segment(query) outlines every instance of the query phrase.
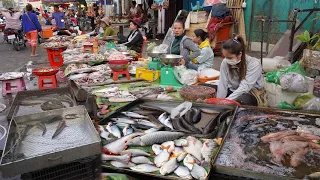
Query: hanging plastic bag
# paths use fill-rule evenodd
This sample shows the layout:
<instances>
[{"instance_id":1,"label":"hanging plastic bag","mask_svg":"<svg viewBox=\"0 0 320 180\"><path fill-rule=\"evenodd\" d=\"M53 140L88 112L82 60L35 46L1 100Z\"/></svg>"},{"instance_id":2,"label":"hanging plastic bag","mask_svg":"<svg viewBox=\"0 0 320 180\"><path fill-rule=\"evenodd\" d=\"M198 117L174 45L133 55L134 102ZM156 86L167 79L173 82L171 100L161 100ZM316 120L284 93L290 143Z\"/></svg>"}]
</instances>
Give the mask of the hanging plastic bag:
<instances>
[{"instance_id":1,"label":"hanging plastic bag","mask_svg":"<svg viewBox=\"0 0 320 180\"><path fill-rule=\"evenodd\" d=\"M303 106L303 110L316 111L320 111L320 98L315 97L309 101Z\"/></svg>"},{"instance_id":2,"label":"hanging plastic bag","mask_svg":"<svg viewBox=\"0 0 320 180\"><path fill-rule=\"evenodd\" d=\"M287 92L303 93L307 93L309 88L308 83L305 77L298 73L291 72L286 74L285 74L280 77L280 83L282 90L289 91Z\"/></svg>"},{"instance_id":3,"label":"hanging plastic bag","mask_svg":"<svg viewBox=\"0 0 320 180\"><path fill-rule=\"evenodd\" d=\"M295 62L295 63L290 66L290 67L274 71L266 73L266 81L268 82L275 83L279 85L280 85L280 77L287 73L292 72L298 73L304 76L306 75L306 73L302 66L301 66L299 62Z\"/></svg>"},{"instance_id":4,"label":"hanging plastic bag","mask_svg":"<svg viewBox=\"0 0 320 180\"><path fill-rule=\"evenodd\" d=\"M301 109L301 107L297 107L292 105L285 101L283 102L281 102L278 104L278 108L283 109L297 110Z\"/></svg>"},{"instance_id":5,"label":"hanging plastic bag","mask_svg":"<svg viewBox=\"0 0 320 180\"><path fill-rule=\"evenodd\" d=\"M309 101L316 96L312 95L313 94L303 94L296 98L293 104L294 106L298 107L302 107Z\"/></svg>"},{"instance_id":6,"label":"hanging plastic bag","mask_svg":"<svg viewBox=\"0 0 320 180\"><path fill-rule=\"evenodd\" d=\"M181 84L192 85L196 83L197 83L198 79L198 72L196 70L188 69L184 66L176 66L174 69L174 74L176 78Z\"/></svg>"}]
</instances>

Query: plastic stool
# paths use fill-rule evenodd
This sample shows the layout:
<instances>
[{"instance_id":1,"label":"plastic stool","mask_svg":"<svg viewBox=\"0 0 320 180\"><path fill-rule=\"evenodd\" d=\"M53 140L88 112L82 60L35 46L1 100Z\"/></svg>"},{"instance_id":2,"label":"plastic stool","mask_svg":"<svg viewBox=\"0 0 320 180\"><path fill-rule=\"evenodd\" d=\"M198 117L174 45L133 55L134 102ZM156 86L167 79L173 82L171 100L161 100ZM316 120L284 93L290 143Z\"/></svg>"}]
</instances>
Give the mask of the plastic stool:
<instances>
[{"instance_id":1,"label":"plastic stool","mask_svg":"<svg viewBox=\"0 0 320 180\"><path fill-rule=\"evenodd\" d=\"M48 57L50 64L50 66L55 67L59 67L63 65L63 57L61 53L64 51L64 48L60 48L54 49L48 48L47 51Z\"/></svg>"},{"instance_id":2,"label":"plastic stool","mask_svg":"<svg viewBox=\"0 0 320 180\"><path fill-rule=\"evenodd\" d=\"M58 87L57 80L55 75L50 75L52 76L38 76L38 85L39 89L47 89L56 88ZM46 85L52 85L50 86L44 86ZM48 81L49 79L49 83Z\"/></svg>"},{"instance_id":3,"label":"plastic stool","mask_svg":"<svg viewBox=\"0 0 320 180\"><path fill-rule=\"evenodd\" d=\"M115 82L116 80L117 82L119 75L125 75L127 78L127 80L130 80L130 75L128 71L129 70L125 70L123 71L117 72L113 72L112 71L111 76Z\"/></svg>"},{"instance_id":4,"label":"plastic stool","mask_svg":"<svg viewBox=\"0 0 320 180\"><path fill-rule=\"evenodd\" d=\"M20 78L11 80L3 80L2 83L2 96L5 96L6 94L18 92L24 90L26 90L26 87L23 77ZM13 85L14 84L16 85Z\"/></svg>"}]
</instances>

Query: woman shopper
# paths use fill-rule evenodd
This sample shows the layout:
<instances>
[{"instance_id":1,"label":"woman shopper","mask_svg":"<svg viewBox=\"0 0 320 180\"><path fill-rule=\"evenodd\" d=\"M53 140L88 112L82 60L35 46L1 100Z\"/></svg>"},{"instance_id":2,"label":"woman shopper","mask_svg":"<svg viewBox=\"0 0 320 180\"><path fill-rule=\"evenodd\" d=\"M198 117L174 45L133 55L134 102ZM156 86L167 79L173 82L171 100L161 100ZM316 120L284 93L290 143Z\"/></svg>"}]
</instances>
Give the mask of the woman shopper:
<instances>
[{"instance_id":1,"label":"woman shopper","mask_svg":"<svg viewBox=\"0 0 320 180\"><path fill-rule=\"evenodd\" d=\"M31 48L31 56L37 56L36 51L37 42L38 38L38 32L42 32L42 30L41 26L39 22L36 14L32 13L32 10L33 8L31 4L27 4L26 7L26 12L23 14L22 19L22 25L23 31L26 35L27 41L28 39L28 44Z\"/></svg>"}]
</instances>

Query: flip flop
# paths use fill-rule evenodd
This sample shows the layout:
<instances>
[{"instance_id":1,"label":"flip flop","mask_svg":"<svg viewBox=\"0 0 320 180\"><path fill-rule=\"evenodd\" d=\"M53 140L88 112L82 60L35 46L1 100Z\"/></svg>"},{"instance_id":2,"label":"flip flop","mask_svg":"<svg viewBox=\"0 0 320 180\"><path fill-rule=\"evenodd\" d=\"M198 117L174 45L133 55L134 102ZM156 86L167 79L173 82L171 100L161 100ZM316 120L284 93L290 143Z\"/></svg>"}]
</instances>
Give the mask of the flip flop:
<instances>
[{"instance_id":1,"label":"flip flop","mask_svg":"<svg viewBox=\"0 0 320 180\"><path fill-rule=\"evenodd\" d=\"M30 56L32 57L37 57L39 55L37 54L33 55Z\"/></svg>"}]
</instances>

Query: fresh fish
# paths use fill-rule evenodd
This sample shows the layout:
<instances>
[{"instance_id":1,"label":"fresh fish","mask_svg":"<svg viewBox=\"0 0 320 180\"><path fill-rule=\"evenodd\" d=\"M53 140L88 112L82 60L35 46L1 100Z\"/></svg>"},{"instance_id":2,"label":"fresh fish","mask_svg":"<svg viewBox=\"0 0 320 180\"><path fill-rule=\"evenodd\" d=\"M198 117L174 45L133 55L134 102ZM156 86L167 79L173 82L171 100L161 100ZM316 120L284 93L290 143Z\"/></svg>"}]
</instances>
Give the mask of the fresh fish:
<instances>
[{"instance_id":1,"label":"fresh fish","mask_svg":"<svg viewBox=\"0 0 320 180\"><path fill-rule=\"evenodd\" d=\"M34 126L32 125L27 125L26 127L22 129L21 134L20 132L21 136L20 135L22 141L23 140L24 140L27 135L28 131Z\"/></svg>"},{"instance_id":2,"label":"fresh fish","mask_svg":"<svg viewBox=\"0 0 320 180\"><path fill-rule=\"evenodd\" d=\"M101 137L107 140L110 140L112 138L109 138L110 133L105 130L103 126L99 125L98 128L99 126L100 136Z\"/></svg>"},{"instance_id":3,"label":"fresh fish","mask_svg":"<svg viewBox=\"0 0 320 180\"><path fill-rule=\"evenodd\" d=\"M296 133L297 132L293 130L289 130L287 131L282 131L274 133L271 133L266 135L262 137L261 138L262 141L265 142L277 141L287 136L295 135Z\"/></svg>"},{"instance_id":4,"label":"fresh fish","mask_svg":"<svg viewBox=\"0 0 320 180\"><path fill-rule=\"evenodd\" d=\"M318 136L316 136L312 134L302 132L298 132L298 133L300 136L310 140L320 140L320 137Z\"/></svg>"},{"instance_id":5,"label":"fresh fish","mask_svg":"<svg viewBox=\"0 0 320 180\"><path fill-rule=\"evenodd\" d=\"M142 150L138 149L130 149L120 152L121 155L126 154L132 153L131 154L132 157L141 156L150 156L150 154Z\"/></svg>"},{"instance_id":6,"label":"fresh fish","mask_svg":"<svg viewBox=\"0 0 320 180\"><path fill-rule=\"evenodd\" d=\"M135 118L148 119L148 117L146 116L141 115L136 113L130 112L120 112L123 114L128 117Z\"/></svg>"},{"instance_id":7,"label":"fresh fish","mask_svg":"<svg viewBox=\"0 0 320 180\"><path fill-rule=\"evenodd\" d=\"M213 116L213 117L206 126L203 130L203 134L207 134L211 132L216 128L218 124L219 116Z\"/></svg>"},{"instance_id":8,"label":"fresh fish","mask_svg":"<svg viewBox=\"0 0 320 180\"><path fill-rule=\"evenodd\" d=\"M136 120L137 124L151 127L156 127L158 126L153 123L147 120L139 119Z\"/></svg>"},{"instance_id":9,"label":"fresh fish","mask_svg":"<svg viewBox=\"0 0 320 180\"><path fill-rule=\"evenodd\" d=\"M127 154L119 156L113 155L111 155L101 154L101 160L104 161L119 161L127 163L130 161L131 155L132 154Z\"/></svg>"},{"instance_id":10,"label":"fresh fish","mask_svg":"<svg viewBox=\"0 0 320 180\"><path fill-rule=\"evenodd\" d=\"M157 132L151 133L144 135L143 136L134 138L132 141L130 141L129 145L134 146L148 146L150 145L162 143L167 141L171 141L181 137L185 134L184 133L178 132L163 131L159 131Z\"/></svg>"},{"instance_id":11,"label":"fresh fish","mask_svg":"<svg viewBox=\"0 0 320 180\"><path fill-rule=\"evenodd\" d=\"M157 167L162 167L169 159L170 155L167 150L162 150L154 159L154 163L156 166Z\"/></svg>"},{"instance_id":12,"label":"fresh fish","mask_svg":"<svg viewBox=\"0 0 320 180\"><path fill-rule=\"evenodd\" d=\"M103 149L104 153L109 154L118 154L124 150L125 150L128 144L132 139L133 138L137 136L141 135L144 133L140 133L136 132L123 137L104 146Z\"/></svg>"},{"instance_id":13,"label":"fresh fish","mask_svg":"<svg viewBox=\"0 0 320 180\"><path fill-rule=\"evenodd\" d=\"M192 124L190 124L182 117L181 116L179 120L183 126L187 129L197 134L202 134L202 131L201 131Z\"/></svg>"},{"instance_id":14,"label":"fresh fish","mask_svg":"<svg viewBox=\"0 0 320 180\"><path fill-rule=\"evenodd\" d=\"M242 121L251 121L257 119L279 119L284 120L295 121L299 121L304 122L302 121L307 121L309 120L298 117L288 117L277 115L261 115L257 116L244 116L237 120L237 121L241 122Z\"/></svg>"},{"instance_id":15,"label":"fresh fish","mask_svg":"<svg viewBox=\"0 0 320 180\"><path fill-rule=\"evenodd\" d=\"M176 139L178 140L174 140L175 147L176 146L181 146L179 147L183 146L187 146L188 145L188 141L185 139Z\"/></svg>"},{"instance_id":16,"label":"fresh fish","mask_svg":"<svg viewBox=\"0 0 320 180\"><path fill-rule=\"evenodd\" d=\"M194 109L194 116L192 117L192 121L194 124L198 123L201 119L201 113L200 109L196 108L192 108Z\"/></svg>"},{"instance_id":17,"label":"fresh fish","mask_svg":"<svg viewBox=\"0 0 320 180\"><path fill-rule=\"evenodd\" d=\"M174 151L173 151L171 156L169 157L172 158L176 158L179 163L181 161L186 157L187 153L180 147L175 147Z\"/></svg>"},{"instance_id":18,"label":"fresh fish","mask_svg":"<svg viewBox=\"0 0 320 180\"><path fill-rule=\"evenodd\" d=\"M155 144L153 146L152 144L152 149L156 156L157 155L161 153L163 149L162 149L161 145Z\"/></svg>"},{"instance_id":19,"label":"fresh fish","mask_svg":"<svg viewBox=\"0 0 320 180\"><path fill-rule=\"evenodd\" d=\"M159 107L148 104L143 104L139 106L141 109L154 111L167 112L167 111Z\"/></svg>"},{"instance_id":20,"label":"fresh fish","mask_svg":"<svg viewBox=\"0 0 320 180\"><path fill-rule=\"evenodd\" d=\"M66 119L75 119L80 117L76 115L78 114L68 114L63 117Z\"/></svg>"},{"instance_id":21,"label":"fresh fish","mask_svg":"<svg viewBox=\"0 0 320 180\"><path fill-rule=\"evenodd\" d=\"M44 122L47 124L49 124L54 123L54 122L63 120L63 117L59 115L55 116L48 117L46 121Z\"/></svg>"},{"instance_id":22,"label":"fresh fish","mask_svg":"<svg viewBox=\"0 0 320 180\"><path fill-rule=\"evenodd\" d=\"M176 107L172 109L171 110L171 114L170 112L171 118L172 119L174 119L178 117L178 118L183 116L187 113L186 112L190 110L192 106L192 103L190 102L186 101Z\"/></svg>"},{"instance_id":23,"label":"fresh fish","mask_svg":"<svg viewBox=\"0 0 320 180\"><path fill-rule=\"evenodd\" d=\"M109 122L106 128L107 128L108 132L115 136L115 137L120 138L121 138L121 132L118 126L114 124L111 122Z\"/></svg>"},{"instance_id":24,"label":"fresh fish","mask_svg":"<svg viewBox=\"0 0 320 180\"><path fill-rule=\"evenodd\" d=\"M320 144L319 144L312 142L308 142L308 145L313 149L320 149Z\"/></svg>"},{"instance_id":25,"label":"fresh fish","mask_svg":"<svg viewBox=\"0 0 320 180\"><path fill-rule=\"evenodd\" d=\"M149 161L151 160L146 157L142 156L138 156L136 157L131 158L131 162L135 163L136 164L153 164L153 162Z\"/></svg>"},{"instance_id":26,"label":"fresh fish","mask_svg":"<svg viewBox=\"0 0 320 180\"><path fill-rule=\"evenodd\" d=\"M320 179L320 172L315 172L309 175L308 176L309 178L314 179Z\"/></svg>"},{"instance_id":27,"label":"fresh fish","mask_svg":"<svg viewBox=\"0 0 320 180\"><path fill-rule=\"evenodd\" d=\"M192 131L185 128L180 120L180 118L175 118L177 119L173 119L172 122L174 129L179 130L177 131L183 132L189 134L194 134L194 132L192 132Z\"/></svg>"},{"instance_id":28,"label":"fresh fish","mask_svg":"<svg viewBox=\"0 0 320 180\"><path fill-rule=\"evenodd\" d=\"M164 126L160 126L162 127L154 127L149 129L144 132L146 133L151 133L159 131L159 130L164 129Z\"/></svg>"},{"instance_id":29,"label":"fresh fish","mask_svg":"<svg viewBox=\"0 0 320 180\"><path fill-rule=\"evenodd\" d=\"M131 162L125 163L118 161L112 161L110 162L112 166L119 168L128 168L136 166L135 164Z\"/></svg>"},{"instance_id":30,"label":"fresh fish","mask_svg":"<svg viewBox=\"0 0 320 180\"><path fill-rule=\"evenodd\" d=\"M123 123L133 125L137 123L131 119L127 118L111 118L111 120L117 123Z\"/></svg>"},{"instance_id":31,"label":"fresh fish","mask_svg":"<svg viewBox=\"0 0 320 180\"><path fill-rule=\"evenodd\" d=\"M183 146L184 151L185 151L189 154L190 154L200 161L202 160L201 150L203 145L202 145L201 141L200 141L197 139L193 137L189 136L186 138L188 142L188 146L184 147Z\"/></svg>"},{"instance_id":32,"label":"fresh fish","mask_svg":"<svg viewBox=\"0 0 320 180\"><path fill-rule=\"evenodd\" d=\"M294 153L291 157L290 163L291 167L298 167L301 163L302 162L305 155L309 150L310 149L300 149L300 150Z\"/></svg>"},{"instance_id":33,"label":"fresh fish","mask_svg":"<svg viewBox=\"0 0 320 180\"><path fill-rule=\"evenodd\" d=\"M57 109L65 108L67 106L64 106L62 102L60 100L54 99L50 99L52 100L49 100L45 102L42 104L41 104L40 108L44 111L52 110Z\"/></svg>"},{"instance_id":34,"label":"fresh fish","mask_svg":"<svg viewBox=\"0 0 320 180\"><path fill-rule=\"evenodd\" d=\"M135 171L148 173L155 172L160 170L159 168L149 164L142 164L132 167L129 168Z\"/></svg>"},{"instance_id":35,"label":"fresh fish","mask_svg":"<svg viewBox=\"0 0 320 180\"><path fill-rule=\"evenodd\" d=\"M185 120L186 120L191 124L192 122L193 124L192 119L194 115L194 113L195 113L193 108L190 109L190 110L186 112L185 116Z\"/></svg>"},{"instance_id":36,"label":"fresh fish","mask_svg":"<svg viewBox=\"0 0 320 180\"><path fill-rule=\"evenodd\" d=\"M192 170L195 163L196 165L197 161L194 157L189 154L186 154L188 155L184 158L183 162L184 166L185 166L190 170Z\"/></svg>"},{"instance_id":37,"label":"fresh fish","mask_svg":"<svg viewBox=\"0 0 320 180\"><path fill-rule=\"evenodd\" d=\"M168 151L170 154L173 150L174 152L175 146L173 141L167 141L169 142L165 142L161 144L161 148Z\"/></svg>"},{"instance_id":38,"label":"fresh fish","mask_svg":"<svg viewBox=\"0 0 320 180\"><path fill-rule=\"evenodd\" d=\"M175 174L183 179L193 179L190 173L190 172L187 167L181 166L179 166L174 172Z\"/></svg>"},{"instance_id":39,"label":"fresh fish","mask_svg":"<svg viewBox=\"0 0 320 180\"><path fill-rule=\"evenodd\" d=\"M202 157L204 158L205 162L210 162L213 150L219 145L215 142L215 141L211 139L207 139L203 144L203 146L201 150Z\"/></svg>"},{"instance_id":40,"label":"fresh fish","mask_svg":"<svg viewBox=\"0 0 320 180\"><path fill-rule=\"evenodd\" d=\"M158 119L162 124L166 118L167 120L167 116L168 117L166 112L162 113L158 118Z\"/></svg>"},{"instance_id":41,"label":"fresh fish","mask_svg":"<svg viewBox=\"0 0 320 180\"><path fill-rule=\"evenodd\" d=\"M168 127L172 130L174 129L173 126L172 121L171 123L171 119L169 116L166 120L165 118L164 125Z\"/></svg>"},{"instance_id":42,"label":"fresh fish","mask_svg":"<svg viewBox=\"0 0 320 180\"><path fill-rule=\"evenodd\" d=\"M171 159L167 162L160 168L160 172L162 175L166 175L172 173L178 166L177 160L174 158L172 159Z\"/></svg>"},{"instance_id":43,"label":"fresh fish","mask_svg":"<svg viewBox=\"0 0 320 180\"><path fill-rule=\"evenodd\" d=\"M148 120L154 124L159 127L164 125L155 117L155 116L151 114L152 115L148 115L147 114Z\"/></svg>"},{"instance_id":44,"label":"fresh fish","mask_svg":"<svg viewBox=\"0 0 320 180\"><path fill-rule=\"evenodd\" d=\"M278 149L277 152L279 154L284 155L291 152L294 152L302 148L304 148L308 146L308 142L294 141L288 141L284 142L281 146L281 149Z\"/></svg>"},{"instance_id":45,"label":"fresh fish","mask_svg":"<svg viewBox=\"0 0 320 180\"><path fill-rule=\"evenodd\" d=\"M205 180L208 175L207 171L202 167L197 164L194 164L194 165L191 171L191 174L193 178L201 180Z\"/></svg>"},{"instance_id":46,"label":"fresh fish","mask_svg":"<svg viewBox=\"0 0 320 180\"><path fill-rule=\"evenodd\" d=\"M133 128L129 125L126 125L123 130L123 135L125 136L133 133L134 132Z\"/></svg>"},{"instance_id":47,"label":"fresh fish","mask_svg":"<svg viewBox=\"0 0 320 180\"><path fill-rule=\"evenodd\" d=\"M220 112L215 110L203 108L199 109L201 110L201 112L208 114L220 114Z\"/></svg>"},{"instance_id":48,"label":"fresh fish","mask_svg":"<svg viewBox=\"0 0 320 180\"><path fill-rule=\"evenodd\" d=\"M282 162L284 157L283 156L283 155L278 153L278 151L281 147L282 146L282 142L278 141L273 141L271 142L270 143L270 152L272 153L273 157L272 161L273 160L276 163L280 163Z\"/></svg>"},{"instance_id":49,"label":"fresh fish","mask_svg":"<svg viewBox=\"0 0 320 180\"><path fill-rule=\"evenodd\" d=\"M44 136L47 131L45 124L41 122L38 123L34 125L43 131L42 136Z\"/></svg>"},{"instance_id":50,"label":"fresh fish","mask_svg":"<svg viewBox=\"0 0 320 180\"><path fill-rule=\"evenodd\" d=\"M52 139L53 139L59 135L63 130L66 126L67 128L66 123L63 119L63 121L60 121L54 134L53 133Z\"/></svg>"},{"instance_id":51,"label":"fresh fish","mask_svg":"<svg viewBox=\"0 0 320 180\"><path fill-rule=\"evenodd\" d=\"M151 115L156 113L158 113L154 111L140 110L136 110L138 111L133 111L133 113L135 113L145 116Z\"/></svg>"}]
</instances>

